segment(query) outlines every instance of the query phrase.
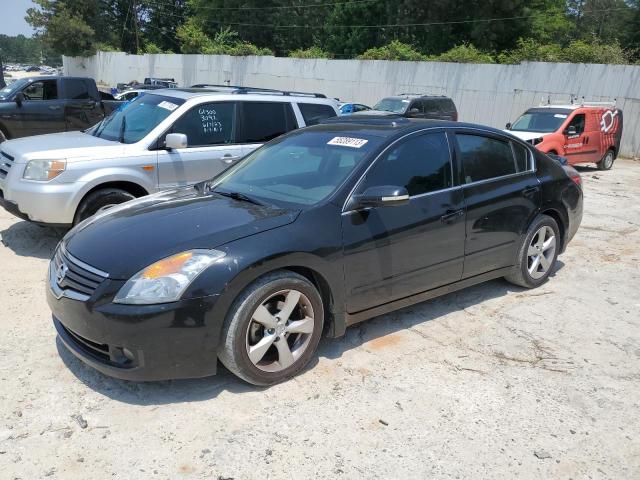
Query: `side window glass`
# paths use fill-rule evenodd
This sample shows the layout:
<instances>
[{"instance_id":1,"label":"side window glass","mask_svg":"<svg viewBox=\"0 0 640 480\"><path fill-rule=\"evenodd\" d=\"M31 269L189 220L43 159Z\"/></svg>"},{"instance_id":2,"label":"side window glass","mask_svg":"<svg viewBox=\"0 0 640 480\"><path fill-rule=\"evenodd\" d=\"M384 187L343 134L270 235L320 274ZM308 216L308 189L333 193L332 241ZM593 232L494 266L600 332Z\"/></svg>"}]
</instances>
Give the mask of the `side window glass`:
<instances>
[{"instance_id":1,"label":"side window glass","mask_svg":"<svg viewBox=\"0 0 640 480\"><path fill-rule=\"evenodd\" d=\"M571 120L568 126L569 127L574 126L578 135L583 133L585 129L585 115L583 114L577 114Z\"/></svg>"},{"instance_id":2,"label":"side window glass","mask_svg":"<svg viewBox=\"0 0 640 480\"><path fill-rule=\"evenodd\" d=\"M91 99L87 86L83 80L67 79L64 84L66 93L65 98L70 99Z\"/></svg>"},{"instance_id":3,"label":"side window glass","mask_svg":"<svg viewBox=\"0 0 640 480\"><path fill-rule=\"evenodd\" d=\"M527 171L531 169L531 156L527 148L519 144L511 142L513 148L516 165L517 172L523 172Z\"/></svg>"},{"instance_id":4,"label":"side window glass","mask_svg":"<svg viewBox=\"0 0 640 480\"><path fill-rule=\"evenodd\" d=\"M482 136L465 134L456 134L456 137L463 167L464 177L464 183L469 183L499 177L516 173L516 168L513 154L510 143Z\"/></svg>"},{"instance_id":5,"label":"side window glass","mask_svg":"<svg viewBox=\"0 0 640 480\"><path fill-rule=\"evenodd\" d=\"M181 133L187 135L189 147L229 144L233 142L235 126L235 103L231 102L224 103L212 103L200 105L191 109L176 121L173 126L171 131L174 133Z\"/></svg>"},{"instance_id":6,"label":"side window glass","mask_svg":"<svg viewBox=\"0 0 640 480\"><path fill-rule=\"evenodd\" d=\"M287 132L296 128L295 121L291 105L285 102L241 102L242 113L242 127L239 134L238 143L265 143Z\"/></svg>"},{"instance_id":7,"label":"side window glass","mask_svg":"<svg viewBox=\"0 0 640 480\"><path fill-rule=\"evenodd\" d=\"M415 117L419 117L423 115L424 113L424 105L422 101L420 100L414 100L410 105L408 112L409 116Z\"/></svg>"},{"instance_id":8,"label":"side window glass","mask_svg":"<svg viewBox=\"0 0 640 480\"><path fill-rule=\"evenodd\" d=\"M337 115L334 110L331 106L323 104L313 104L299 103L298 105L300 109L305 122L306 126L317 125L322 119L333 117Z\"/></svg>"},{"instance_id":9,"label":"side window glass","mask_svg":"<svg viewBox=\"0 0 640 480\"><path fill-rule=\"evenodd\" d=\"M418 195L451 187L452 183L450 156L447 139L444 133L436 133L413 137L393 147L379 159L368 174L364 182L365 188L384 185L404 186L411 196Z\"/></svg>"},{"instance_id":10,"label":"side window glass","mask_svg":"<svg viewBox=\"0 0 640 480\"><path fill-rule=\"evenodd\" d=\"M22 91L24 95L27 100L55 100L58 98L57 91L57 84L55 80L53 81L42 81L34 82L28 86Z\"/></svg>"}]
</instances>

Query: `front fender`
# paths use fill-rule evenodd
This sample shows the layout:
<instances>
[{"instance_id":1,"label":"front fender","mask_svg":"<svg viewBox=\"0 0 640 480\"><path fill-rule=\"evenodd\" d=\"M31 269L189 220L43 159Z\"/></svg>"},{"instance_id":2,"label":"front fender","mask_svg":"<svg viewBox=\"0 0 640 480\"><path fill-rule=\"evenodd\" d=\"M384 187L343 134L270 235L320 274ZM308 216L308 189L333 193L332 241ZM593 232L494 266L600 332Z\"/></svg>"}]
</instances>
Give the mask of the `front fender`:
<instances>
[{"instance_id":1,"label":"front fender","mask_svg":"<svg viewBox=\"0 0 640 480\"><path fill-rule=\"evenodd\" d=\"M111 183L132 183L142 188L148 193L152 193L157 189L157 185L155 177L155 169L153 172L153 177L144 171L136 172L130 169L120 168L109 168L90 171L78 177L76 183L81 186L76 193L71 201L74 212L82 200L88 193L98 187Z\"/></svg>"}]
</instances>

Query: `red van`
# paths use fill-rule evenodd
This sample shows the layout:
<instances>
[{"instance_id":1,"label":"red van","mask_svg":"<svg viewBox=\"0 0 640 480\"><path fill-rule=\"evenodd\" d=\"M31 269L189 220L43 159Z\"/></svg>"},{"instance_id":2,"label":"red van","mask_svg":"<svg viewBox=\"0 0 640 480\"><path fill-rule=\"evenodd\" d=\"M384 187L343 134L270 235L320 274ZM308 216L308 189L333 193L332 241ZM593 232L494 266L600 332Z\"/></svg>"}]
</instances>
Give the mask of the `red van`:
<instances>
[{"instance_id":1,"label":"red van","mask_svg":"<svg viewBox=\"0 0 640 480\"><path fill-rule=\"evenodd\" d=\"M564 105L545 105L529 109L512 124L507 124L507 130L517 137L534 145L541 151L566 157L570 164L595 163L601 171L610 169L618 155L623 127L623 113L613 104L597 103Z\"/></svg>"}]
</instances>

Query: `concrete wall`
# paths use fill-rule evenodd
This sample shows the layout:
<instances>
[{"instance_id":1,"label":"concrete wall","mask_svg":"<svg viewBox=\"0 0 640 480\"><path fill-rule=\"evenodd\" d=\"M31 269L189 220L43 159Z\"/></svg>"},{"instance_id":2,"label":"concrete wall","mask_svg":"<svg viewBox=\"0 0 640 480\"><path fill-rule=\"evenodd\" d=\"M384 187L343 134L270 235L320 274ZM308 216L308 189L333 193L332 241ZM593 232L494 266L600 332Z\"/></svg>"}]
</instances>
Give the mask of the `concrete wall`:
<instances>
[{"instance_id":1,"label":"concrete wall","mask_svg":"<svg viewBox=\"0 0 640 480\"><path fill-rule=\"evenodd\" d=\"M240 57L201 55L129 55L122 53L100 53L90 58L64 58L64 74L89 76L109 85L136 80L141 81L146 77L173 77L181 87L198 83L231 84L325 93L329 96L373 105L382 97L401 92L419 92L448 95L453 98L459 110L460 120L500 127L513 120L527 108L537 105L544 99L568 101L570 95L584 96L588 101L617 101L617 105L624 110L625 124L622 145L622 155L640 157L640 66L577 64L531 63L517 65L483 65L428 62L406 62L314 59L310 60L270 57Z\"/></svg>"}]
</instances>

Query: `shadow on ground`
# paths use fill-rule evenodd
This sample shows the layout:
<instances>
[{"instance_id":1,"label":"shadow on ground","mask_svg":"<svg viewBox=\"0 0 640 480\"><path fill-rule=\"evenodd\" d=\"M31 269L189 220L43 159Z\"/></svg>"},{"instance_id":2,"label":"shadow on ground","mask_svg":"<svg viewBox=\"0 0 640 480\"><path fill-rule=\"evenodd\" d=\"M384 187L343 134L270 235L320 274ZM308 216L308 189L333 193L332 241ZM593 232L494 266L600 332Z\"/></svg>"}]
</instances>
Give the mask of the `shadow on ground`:
<instances>
[{"instance_id":1,"label":"shadow on ground","mask_svg":"<svg viewBox=\"0 0 640 480\"><path fill-rule=\"evenodd\" d=\"M66 232L64 229L48 227L43 227L33 223L25 221L21 221L11 225L10 227L0 232L0 239L3 245L10 249L18 256L25 256L44 259L51 259L55 248Z\"/></svg>"},{"instance_id":2,"label":"shadow on ground","mask_svg":"<svg viewBox=\"0 0 640 480\"><path fill-rule=\"evenodd\" d=\"M65 364L77 378L90 388L118 402L140 405L158 405L210 400L215 398L223 391L240 394L265 390L269 387L258 387L250 385L235 377L219 363L217 376L198 379L151 382L133 382L115 379L104 375L83 363L70 353L58 337L57 348L60 356ZM449 313L474 306L488 300L504 296L511 292L519 292L525 290L500 279L475 286L381 316L348 328L345 336L337 339L323 338L318 350L305 370L312 370L317 365L319 357L334 359L339 358L346 352L372 340L434 320ZM565 265L558 261L553 275Z\"/></svg>"}]
</instances>

